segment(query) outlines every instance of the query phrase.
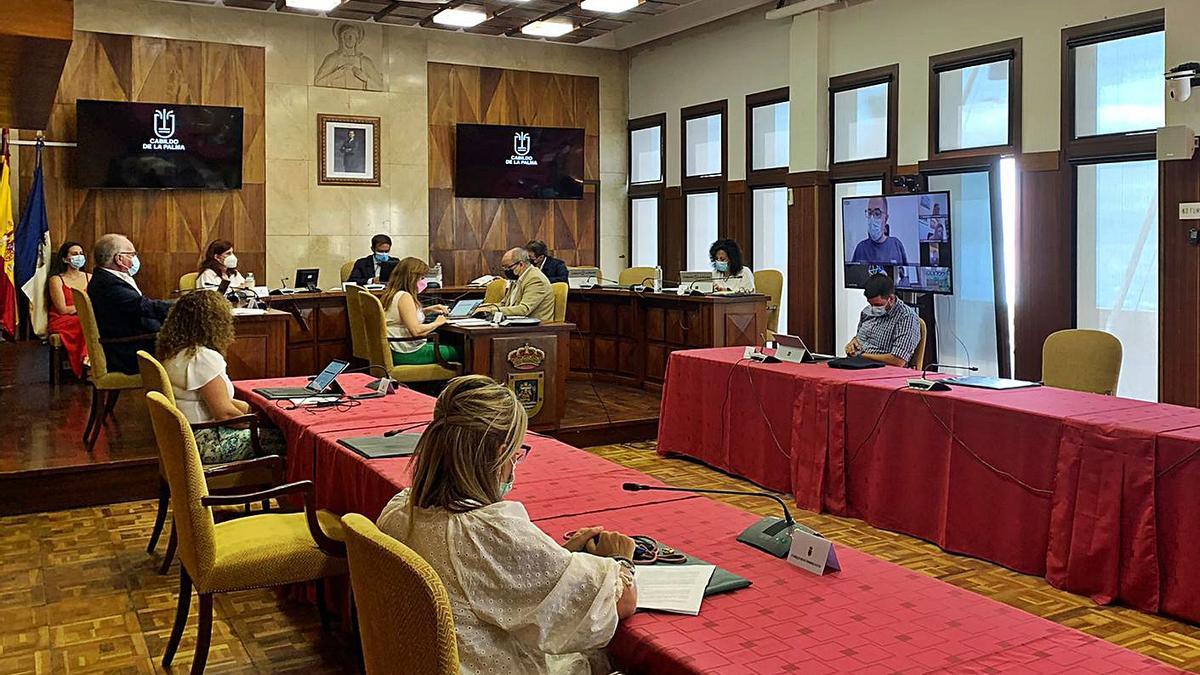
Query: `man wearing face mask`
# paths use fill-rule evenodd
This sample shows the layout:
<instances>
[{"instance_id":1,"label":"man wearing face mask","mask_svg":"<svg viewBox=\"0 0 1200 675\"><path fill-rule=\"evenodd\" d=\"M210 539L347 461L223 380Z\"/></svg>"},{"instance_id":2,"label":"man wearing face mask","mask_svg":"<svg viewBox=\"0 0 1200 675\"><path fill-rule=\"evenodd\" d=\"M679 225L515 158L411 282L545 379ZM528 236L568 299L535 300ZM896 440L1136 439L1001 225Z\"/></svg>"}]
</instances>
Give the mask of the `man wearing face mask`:
<instances>
[{"instance_id":1,"label":"man wearing face mask","mask_svg":"<svg viewBox=\"0 0 1200 675\"><path fill-rule=\"evenodd\" d=\"M568 269L564 261L550 255L546 243L540 240L534 240L527 243L525 247L531 256L531 263L541 271L551 283L561 282L566 283L568 279Z\"/></svg>"},{"instance_id":2,"label":"man wearing face mask","mask_svg":"<svg viewBox=\"0 0 1200 675\"><path fill-rule=\"evenodd\" d=\"M510 282L504 298L499 305L481 305L476 313L490 313L498 311L506 316L526 316L536 318L544 322L554 321L554 297L550 283L545 275L532 264L530 253L522 248L514 248L504 254L501 261L504 276Z\"/></svg>"},{"instance_id":3,"label":"man wearing face mask","mask_svg":"<svg viewBox=\"0 0 1200 675\"><path fill-rule=\"evenodd\" d=\"M866 359L905 368L912 359L920 340L920 321L913 309L897 299L893 280L885 274L874 274L865 283L864 293L869 304L861 313L856 336L845 347L846 356L861 356Z\"/></svg>"},{"instance_id":4,"label":"man wearing face mask","mask_svg":"<svg viewBox=\"0 0 1200 675\"><path fill-rule=\"evenodd\" d=\"M357 259L347 280L360 285L371 284L383 284L388 282L391 273L400 259L390 256L392 242L389 236L385 234L376 234L371 241L372 255Z\"/></svg>"},{"instance_id":5,"label":"man wearing face mask","mask_svg":"<svg viewBox=\"0 0 1200 675\"><path fill-rule=\"evenodd\" d=\"M135 247L129 239L119 234L105 234L95 242L93 256L96 268L86 290L93 305L101 341L148 335L147 339L103 344L109 370L133 375L138 373L137 350L143 350L153 353L155 349L155 334L160 330L171 303L144 297L134 278L140 269L140 261Z\"/></svg>"},{"instance_id":6,"label":"man wearing face mask","mask_svg":"<svg viewBox=\"0 0 1200 675\"><path fill-rule=\"evenodd\" d=\"M888 236L888 207L885 197L876 197L869 200L866 212L868 236L856 245L851 262L902 265L908 265L906 252L900 239Z\"/></svg>"}]
</instances>

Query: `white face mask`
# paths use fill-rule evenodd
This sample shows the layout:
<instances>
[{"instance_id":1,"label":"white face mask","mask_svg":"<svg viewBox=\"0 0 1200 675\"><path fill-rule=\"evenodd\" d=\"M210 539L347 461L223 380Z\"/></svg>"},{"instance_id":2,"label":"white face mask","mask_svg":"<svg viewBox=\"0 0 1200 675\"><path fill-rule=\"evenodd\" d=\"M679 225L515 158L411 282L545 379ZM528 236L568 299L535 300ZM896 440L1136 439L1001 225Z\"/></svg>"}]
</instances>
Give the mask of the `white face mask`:
<instances>
[{"instance_id":1,"label":"white face mask","mask_svg":"<svg viewBox=\"0 0 1200 675\"><path fill-rule=\"evenodd\" d=\"M883 238L883 222L881 218L872 217L868 217L867 226L868 224L868 234L871 240L877 243L881 242Z\"/></svg>"},{"instance_id":2,"label":"white face mask","mask_svg":"<svg viewBox=\"0 0 1200 675\"><path fill-rule=\"evenodd\" d=\"M886 316L888 310L884 307L874 306L868 306L865 310L866 315L870 317L881 317Z\"/></svg>"},{"instance_id":3,"label":"white face mask","mask_svg":"<svg viewBox=\"0 0 1200 675\"><path fill-rule=\"evenodd\" d=\"M228 269L235 269L238 264L238 260L235 254L231 253L225 257L224 262L224 266Z\"/></svg>"}]
</instances>

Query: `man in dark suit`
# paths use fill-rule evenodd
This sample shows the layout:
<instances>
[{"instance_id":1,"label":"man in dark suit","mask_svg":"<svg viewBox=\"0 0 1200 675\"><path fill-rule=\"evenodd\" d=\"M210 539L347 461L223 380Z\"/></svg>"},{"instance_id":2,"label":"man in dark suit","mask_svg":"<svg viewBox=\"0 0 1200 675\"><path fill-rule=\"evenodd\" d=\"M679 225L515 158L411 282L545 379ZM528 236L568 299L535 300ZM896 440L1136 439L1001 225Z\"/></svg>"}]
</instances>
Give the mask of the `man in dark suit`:
<instances>
[{"instance_id":1,"label":"man in dark suit","mask_svg":"<svg viewBox=\"0 0 1200 675\"><path fill-rule=\"evenodd\" d=\"M550 283L568 282L568 270L564 261L550 256L545 242L540 240L532 240L524 247L530 254L533 266L538 268L546 277Z\"/></svg>"},{"instance_id":2,"label":"man in dark suit","mask_svg":"<svg viewBox=\"0 0 1200 675\"><path fill-rule=\"evenodd\" d=\"M138 374L137 350L145 350L151 353L155 351L155 334L160 330L171 303L144 297L134 278L141 265L135 248L129 239L120 234L106 234L96 241L93 253L96 269L86 290L93 305L101 341L147 335L147 339L103 345L109 371L131 374Z\"/></svg>"},{"instance_id":3,"label":"man in dark suit","mask_svg":"<svg viewBox=\"0 0 1200 675\"><path fill-rule=\"evenodd\" d=\"M387 283L392 270L400 260L389 255L392 243L390 237L385 234L377 234L371 240L372 254L356 260L347 281L362 285L374 283Z\"/></svg>"}]
</instances>

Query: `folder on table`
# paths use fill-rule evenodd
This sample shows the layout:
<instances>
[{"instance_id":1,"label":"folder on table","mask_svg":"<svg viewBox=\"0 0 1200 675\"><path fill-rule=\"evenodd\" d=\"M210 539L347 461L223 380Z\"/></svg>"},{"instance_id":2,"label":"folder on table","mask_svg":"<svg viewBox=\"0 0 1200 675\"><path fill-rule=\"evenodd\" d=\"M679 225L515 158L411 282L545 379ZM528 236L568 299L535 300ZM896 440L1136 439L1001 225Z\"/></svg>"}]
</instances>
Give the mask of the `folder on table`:
<instances>
[{"instance_id":1,"label":"folder on table","mask_svg":"<svg viewBox=\"0 0 1200 675\"><path fill-rule=\"evenodd\" d=\"M340 439L339 444L352 450L361 456L370 459L390 458L412 456L422 434L402 433L390 437L376 436L361 437Z\"/></svg>"}]
</instances>

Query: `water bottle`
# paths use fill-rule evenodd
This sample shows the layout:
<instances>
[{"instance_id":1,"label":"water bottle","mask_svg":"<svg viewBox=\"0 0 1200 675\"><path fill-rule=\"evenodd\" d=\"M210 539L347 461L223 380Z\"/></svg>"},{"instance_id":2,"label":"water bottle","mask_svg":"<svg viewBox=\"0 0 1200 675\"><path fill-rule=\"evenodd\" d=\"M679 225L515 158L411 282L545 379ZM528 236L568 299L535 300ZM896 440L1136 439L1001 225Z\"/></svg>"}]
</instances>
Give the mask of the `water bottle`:
<instances>
[{"instance_id":1,"label":"water bottle","mask_svg":"<svg viewBox=\"0 0 1200 675\"><path fill-rule=\"evenodd\" d=\"M252 289L256 286L255 279L255 275L252 273L248 273L245 278L245 284L247 288Z\"/></svg>"},{"instance_id":2,"label":"water bottle","mask_svg":"<svg viewBox=\"0 0 1200 675\"><path fill-rule=\"evenodd\" d=\"M661 293L662 289L662 282L663 274L661 266L656 265L654 275L653 292L657 293Z\"/></svg>"},{"instance_id":3,"label":"water bottle","mask_svg":"<svg viewBox=\"0 0 1200 675\"><path fill-rule=\"evenodd\" d=\"M437 262L434 267L434 275L437 283L439 287L444 287L443 278L443 269L441 263Z\"/></svg>"}]
</instances>

